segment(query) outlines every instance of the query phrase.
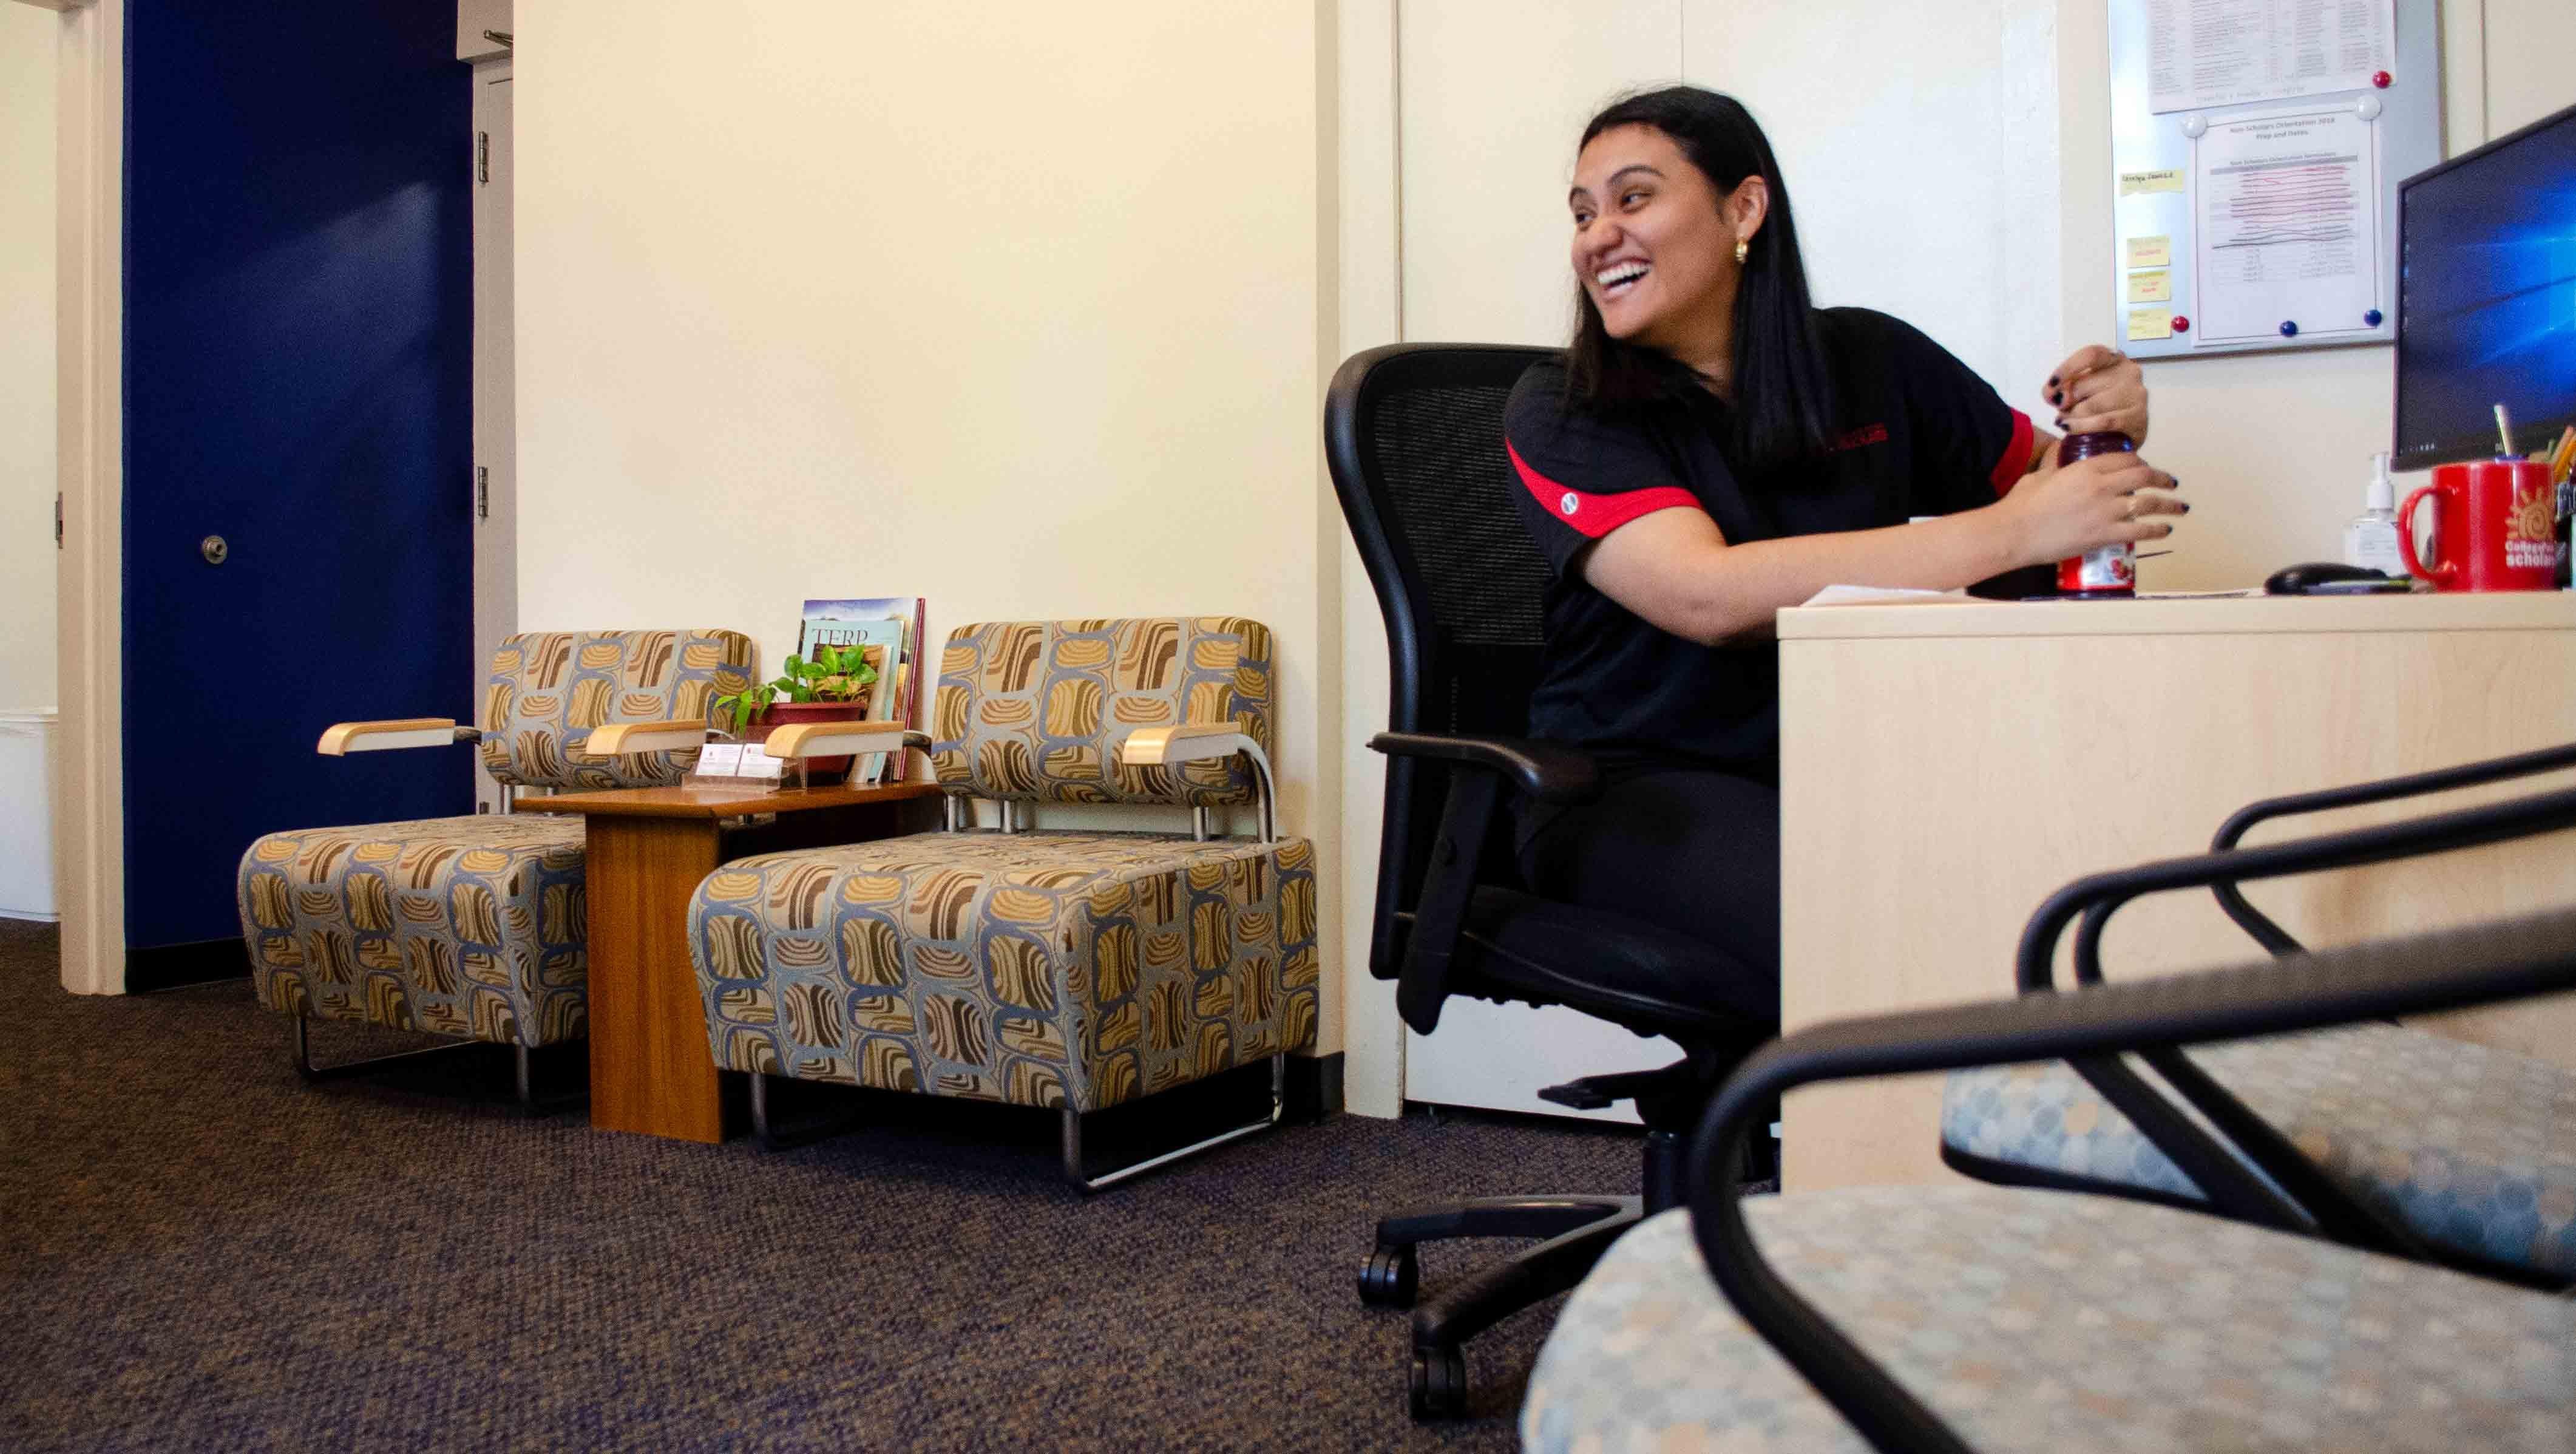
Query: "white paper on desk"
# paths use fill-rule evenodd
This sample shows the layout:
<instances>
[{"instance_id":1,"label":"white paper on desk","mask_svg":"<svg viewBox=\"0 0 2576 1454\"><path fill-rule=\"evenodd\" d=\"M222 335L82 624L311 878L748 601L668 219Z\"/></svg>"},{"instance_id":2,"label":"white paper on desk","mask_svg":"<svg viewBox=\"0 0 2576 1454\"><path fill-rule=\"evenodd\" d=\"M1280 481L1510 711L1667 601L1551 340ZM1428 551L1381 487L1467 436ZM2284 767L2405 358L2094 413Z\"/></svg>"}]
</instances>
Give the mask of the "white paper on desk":
<instances>
[{"instance_id":1,"label":"white paper on desk","mask_svg":"<svg viewBox=\"0 0 2576 1454\"><path fill-rule=\"evenodd\" d=\"M2306 334L2368 331L2365 315L2379 306L2378 127L2348 108L2233 117L2211 124L2193 146L2194 265L2199 296L2197 338L2205 343L2282 338L2285 322Z\"/></svg>"},{"instance_id":2,"label":"white paper on desk","mask_svg":"<svg viewBox=\"0 0 2576 1454\"><path fill-rule=\"evenodd\" d=\"M1837 584L1827 586L1800 604L1807 607L1865 604L1908 604L1950 600L1969 604L1974 601L1962 591L1942 591L1913 588L1895 588Z\"/></svg>"}]
</instances>

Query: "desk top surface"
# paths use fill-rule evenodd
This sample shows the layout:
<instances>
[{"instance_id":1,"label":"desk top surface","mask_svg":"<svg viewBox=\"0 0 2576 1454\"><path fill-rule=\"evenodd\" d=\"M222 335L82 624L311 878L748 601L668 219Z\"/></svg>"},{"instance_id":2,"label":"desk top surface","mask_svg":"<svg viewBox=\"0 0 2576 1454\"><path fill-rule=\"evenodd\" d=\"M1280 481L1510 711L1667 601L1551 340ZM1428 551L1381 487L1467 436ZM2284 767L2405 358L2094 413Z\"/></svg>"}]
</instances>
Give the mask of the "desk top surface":
<instances>
[{"instance_id":1,"label":"desk top surface","mask_svg":"<svg viewBox=\"0 0 2576 1454\"><path fill-rule=\"evenodd\" d=\"M2576 629L2576 592L2542 592L2425 594L2421 595L2128 599L2009 603L1948 596L1906 602L1789 608L1777 613L1777 635L1782 642L1875 638L1989 638L2031 636L2136 636Z\"/></svg>"},{"instance_id":2,"label":"desk top surface","mask_svg":"<svg viewBox=\"0 0 2576 1454\"><path fill-rule=\"evenodd\" d=\"M859 788L836 785L769 791L682 786L618 789L521 797L514 806L521 811L638 817L717 819L759 814L787 813L907 800L936 795L942 790L934 783L907 783Z\"/></svg>"}]
</instances>

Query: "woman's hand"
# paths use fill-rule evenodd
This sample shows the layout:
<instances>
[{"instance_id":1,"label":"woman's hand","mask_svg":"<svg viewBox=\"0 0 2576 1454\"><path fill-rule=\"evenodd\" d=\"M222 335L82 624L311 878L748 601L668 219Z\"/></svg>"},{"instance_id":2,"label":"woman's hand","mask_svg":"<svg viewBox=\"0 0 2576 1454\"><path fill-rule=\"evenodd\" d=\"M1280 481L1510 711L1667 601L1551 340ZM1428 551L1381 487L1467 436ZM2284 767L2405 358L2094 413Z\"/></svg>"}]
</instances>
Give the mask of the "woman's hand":
<instances>
[{"instance_id":1,"label":"woman's hand","mask_svg":"<svg viewBox=\"0 0 2576 1454\"><path fill-rule=\"evenodd\" d=\"M2173 533L2172 518L2188 512L2190 506L2170 494L2178 482L2131 452L2100 454L2029 477L1991 508L2006 531L2006 548L2014 567L2043 564L2072 558L2100 545L2161 539Z\"/></svg>"},{"instance_id":2,"label":"woman's hand","mask_svg":"<svg viewBox=\"0 0 2576 1454\"><path fill-rule=\"evenodd\" d=\"M2145 445L2148 426L2148 397L2139 363L2125 355L2100 345L2088 345L2067 358L2049 378L2042 392L2057 410L2056 429L2065 435L2110 431L2127 435L2138 448Z\"/></svg>"}]
</instances>

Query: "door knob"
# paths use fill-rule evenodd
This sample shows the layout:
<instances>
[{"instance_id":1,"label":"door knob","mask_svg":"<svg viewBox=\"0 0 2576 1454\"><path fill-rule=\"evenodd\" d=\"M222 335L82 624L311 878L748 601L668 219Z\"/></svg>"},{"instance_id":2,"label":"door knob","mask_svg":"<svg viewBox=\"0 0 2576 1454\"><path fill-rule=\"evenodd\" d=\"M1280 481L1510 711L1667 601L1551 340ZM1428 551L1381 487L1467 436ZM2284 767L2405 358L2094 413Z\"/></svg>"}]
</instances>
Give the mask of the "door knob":
<instances>
[{"instance_id":1,"label":"door knob","mask_svg":"<svg viewBox=\"0 0 2576 1454\"><path fill-rule=\"evenodd\" d=\"M209 535L200 542L200 554L209 565L222 565L228 557L229 547L225 539L219 535Z\"/></svg>"}]
</instances>

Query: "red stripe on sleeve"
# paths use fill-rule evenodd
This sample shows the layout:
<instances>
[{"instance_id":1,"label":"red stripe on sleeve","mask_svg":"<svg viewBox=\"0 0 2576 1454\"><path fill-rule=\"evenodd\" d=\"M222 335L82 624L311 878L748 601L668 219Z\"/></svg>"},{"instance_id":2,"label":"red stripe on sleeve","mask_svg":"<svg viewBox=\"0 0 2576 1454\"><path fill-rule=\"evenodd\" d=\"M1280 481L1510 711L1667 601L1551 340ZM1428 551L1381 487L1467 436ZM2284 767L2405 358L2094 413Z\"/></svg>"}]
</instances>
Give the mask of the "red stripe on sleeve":
<instances>
[{"instance_id":1,"label":"red stripe on sleeve","mask_svg":"<svg viewBox=\"0 0 2576 1454\"><path fill-rule=\"evenodd\" d=\"M1998 498L2007 494L2020 479L2029 473L2036 430L2030 418L2020 410L2013 410L2013 433L2006 449L1991 471L1991 479Z\"/></svg>"},{"instance_id":2,"label":"red stripe on sleeve","mask_svg":"<svg viewBox=\"0 0 2576 1454\"><path fill-rule=\"evenodd\" d=\"M1555 517L1589 537L1597 540L1621 525L1644 515L1671 508L1703 508L1699 500L1684 488L1666 486L1616 494L1590 494L1565 487L1534 470L1506 440L1506 448L1523 484Z\"/></svg>"}]
</instances>

